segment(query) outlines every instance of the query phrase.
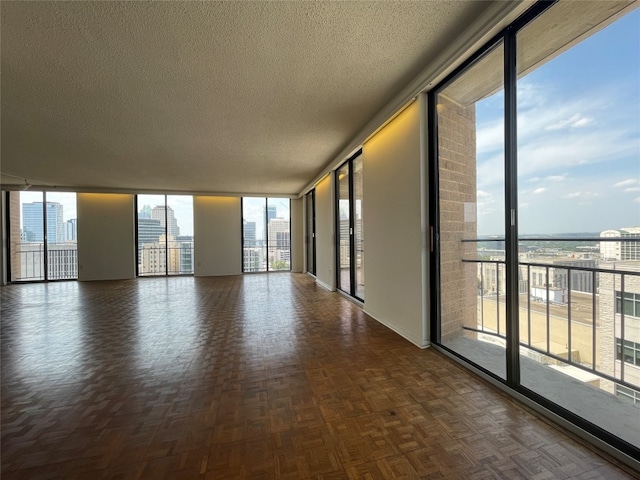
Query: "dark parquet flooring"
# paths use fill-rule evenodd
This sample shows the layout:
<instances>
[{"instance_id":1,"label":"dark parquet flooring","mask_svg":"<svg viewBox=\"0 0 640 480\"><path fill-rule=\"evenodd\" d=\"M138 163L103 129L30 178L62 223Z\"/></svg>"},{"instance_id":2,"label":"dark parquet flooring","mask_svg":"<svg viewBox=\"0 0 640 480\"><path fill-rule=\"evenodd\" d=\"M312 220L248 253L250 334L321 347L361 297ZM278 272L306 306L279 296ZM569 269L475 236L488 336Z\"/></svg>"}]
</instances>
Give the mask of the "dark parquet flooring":
<instances>
[{"instance_id":1,"label":"dark parquet flooring","mask_svg":"<svg viewBox=\"0 0 640 480\"><path fill-rule=\"evenodd\" d=\"M525 408L432 349L420 350L362 313L359 307L337 294L325 291L303 274L272 274L217 278L149 278L127 281L10 285L1 288L1 445L2 479L327 479L619 479L632 477L529 412Z\"/></svg>"}]
</instances>

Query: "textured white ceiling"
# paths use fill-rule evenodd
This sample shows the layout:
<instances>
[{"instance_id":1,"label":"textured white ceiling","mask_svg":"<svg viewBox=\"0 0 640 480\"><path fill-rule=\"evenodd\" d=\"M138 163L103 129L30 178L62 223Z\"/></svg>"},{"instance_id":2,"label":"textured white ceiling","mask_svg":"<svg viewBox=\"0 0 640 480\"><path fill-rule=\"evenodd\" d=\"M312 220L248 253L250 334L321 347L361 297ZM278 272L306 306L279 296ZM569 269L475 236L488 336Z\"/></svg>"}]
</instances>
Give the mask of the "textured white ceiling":
<instances>
[{"instance_id":1,"label":"textured white ceiling","mask_svg":"<svg viewBox=\"0 0 640 480\"><path fill-rule=\"evenodd\" d=\"M56 186L179 191L296 194L341 151L361 128L492 3L474 1L370 2L1 2L2 79L2 155L0 167L5 183L16 177Z\"/></svg>"}]
</instances>

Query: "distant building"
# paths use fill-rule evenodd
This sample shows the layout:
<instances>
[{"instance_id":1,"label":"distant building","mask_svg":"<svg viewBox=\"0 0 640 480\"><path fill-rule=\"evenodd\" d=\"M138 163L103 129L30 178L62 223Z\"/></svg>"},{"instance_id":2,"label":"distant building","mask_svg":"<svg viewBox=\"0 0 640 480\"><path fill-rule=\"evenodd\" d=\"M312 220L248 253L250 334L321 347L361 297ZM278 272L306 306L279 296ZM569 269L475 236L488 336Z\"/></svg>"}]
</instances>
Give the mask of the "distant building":
<instances>
[{"instance_id":1,"label":"distant building","mask_svg":"<svg viewBox=\"0 0 640 480\"><path fill-rule=\"evenodd\" d=\"M77 242L77 219L69 219L65 224L65 242Z\"/></svg>"},{"instance_id":2,"label":"distant building","mask_svg":"<svg viewBox=\"0 0 640 480\"><path fill-rule=\"evenodd\" d=\"M252 222L243 220L243 245L248 248L252 248L256 246L256 222Z\"/></svg>"},{"instance_id":3,"label":"distant building","mask_svg":"<svg viewBox=\"0 0 640 480\"><path fill-rule=\"evenodd\" d=\"M619 230L607 230L600 233L600 238L620 238L620 241L604 241L600 242L600 258L604 261L621 261L640 260L640 227L626 227ZM624 241L625 238L629 239L631 238L638 239L638 241Z\"/></svg>"},{"instance_id":4,"label":"distant building","mask_svg":"<svg viewBox=\"0 0 640 480\"><path fill-rule=\"evenodd\" d=\"M145 205L138 213L138 218L149 219L151 219L151 208L149 205Z\"/></svg>"},{"instance_id":5,"label":"distant building","mask_svg":"<svg viewBox=\"0 0 640 480\"><path fill-rule=\"evenodd\" d=\"M268 229L269 262L284 262L288 265L290 265L290 221L286 219L273 218L269 220Z\"/></svg>"},{"instance_id":6,"label":"distant building","mask_svg":"<svg viewBox=\"0 0 640 480\"><path fill-rule=\"evenodd\" d=\"M163 228L166 226L166 232L169 239L173 239L180 235L180 230L178 226L174 211L171 207L162 205L158 205L151 210L151 219L159 221Z\"/></svg>"},{"instance_id":7,"label":"distant building","mask_svg":"<svg viewBox=\"0 0 640 480\"><path fill-rule=\"evenodd\" d=\"M264 248L252 247L248 248L244 248L243 255L243 272L256 272L264 270L262 266L264 263Z\"/></svg>"},{"instance_id":8,"label":"distant building","mask_svg":"<svg viewBox=\"0 0 640 480\"><path fill-rule=\"evenodd\" d=\"M44 225L43 202L33 202L22 204L22 217L24 241L29 242L44 242ZM47 240L49 244L62 243L65 241L65 229L63 221L63 205L57 202L46 202L46 208Z\"/></svg>"},{"instance_id":9,"label":"distant building","mask_svg":"<svg viewBox=\"0 0 640 480\"><path fill-rule=\"evenodd\" d=\"M611 270L611 274L607 273L601 273L599 286L598 307L600 325L598 338L600 342L598 346L602 371L618 379L622 379L639 388L635 389L605 381L603 388L615 394L640 406L640 275L624 275L624 285L621 274L613 274L617 271L640 272L640 261L625 261L617 263L604 263L600 268ZM624 324L624 333L622 329Z\"/></svg>"},{"instance_id":10,"label":"distant building","mask_svg":"<svg viewBox=\"0 0 640 480\"><path fill-rule=\"evenodd\" d=\"M158 242L160 237L165 234L164 228L161 224L159 220L148 219L142 218L138 218L138 245L149 244L154 244Z\"/></svg>"}]
</instances>

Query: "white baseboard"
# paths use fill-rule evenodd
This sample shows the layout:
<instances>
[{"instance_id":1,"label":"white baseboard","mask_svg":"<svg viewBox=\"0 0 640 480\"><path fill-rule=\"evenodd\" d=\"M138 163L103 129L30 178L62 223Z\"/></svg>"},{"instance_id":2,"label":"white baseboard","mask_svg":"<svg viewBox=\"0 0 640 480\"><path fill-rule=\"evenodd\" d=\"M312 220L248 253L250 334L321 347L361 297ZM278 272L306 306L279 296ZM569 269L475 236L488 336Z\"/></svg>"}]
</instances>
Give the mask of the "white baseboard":
<instances>
[{"instance_id":1,"label":"white baseboard","mask_svg":"<svg viewBox=\"0 0 640 480\"><path fill-rule=\"evenodd\" d=\"M407 330L403 327L389 320L383 318L383 316L371 311L371 310L366 308L366 303L363 309L364 313L365 313L380 323L393 331L421 349L427 348L430 346L430 342L421 338L413 333Z\"/></svg>"}]
</instances>

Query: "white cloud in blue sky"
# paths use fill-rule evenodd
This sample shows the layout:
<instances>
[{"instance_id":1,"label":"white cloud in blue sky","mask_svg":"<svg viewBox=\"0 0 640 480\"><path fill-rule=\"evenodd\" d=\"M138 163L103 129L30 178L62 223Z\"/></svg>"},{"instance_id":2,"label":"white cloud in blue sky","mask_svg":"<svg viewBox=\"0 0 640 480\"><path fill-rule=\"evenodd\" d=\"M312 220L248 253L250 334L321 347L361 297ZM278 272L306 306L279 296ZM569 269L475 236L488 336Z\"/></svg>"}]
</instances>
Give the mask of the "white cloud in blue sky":
<instances>
[{"instance_id":1,"label":"white cloud in blue sky","mask_svg":"<svg viewBox=\"0 0 640 480\"><path fill-rule=\"evenodd\" d=\"M640 186L640 32L640 10L636 10L520 79L518 83L518 127L519 233L597 232L606 229L640 225L640 211L638 207ZM504 129L502 109L503 93L499 93L477 104L477 169L478 195L478 234L498 234L504 230Z\"/></svg>"}]
</instances>

